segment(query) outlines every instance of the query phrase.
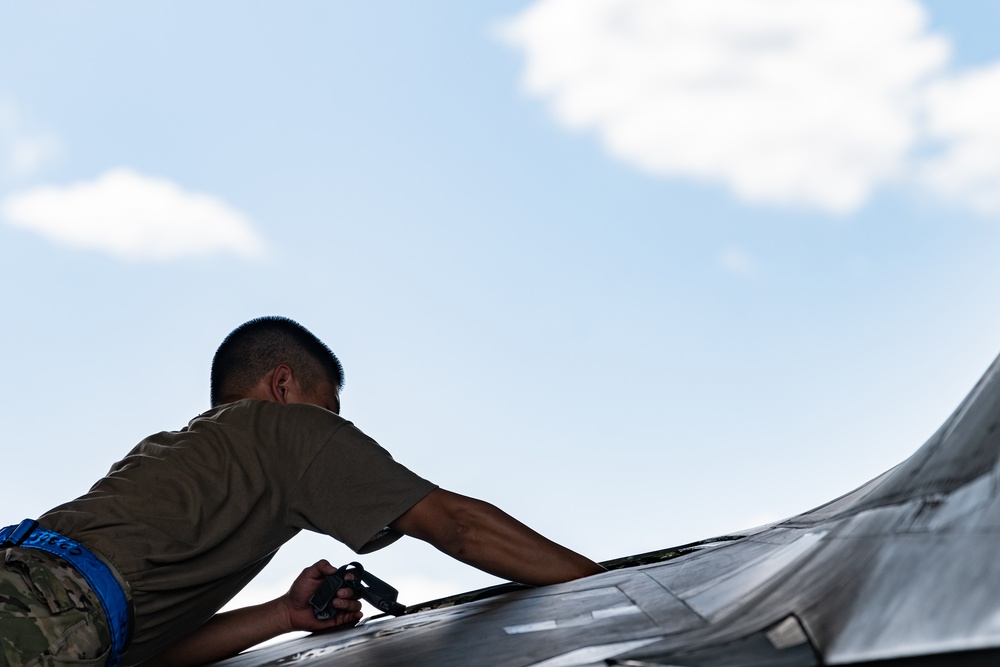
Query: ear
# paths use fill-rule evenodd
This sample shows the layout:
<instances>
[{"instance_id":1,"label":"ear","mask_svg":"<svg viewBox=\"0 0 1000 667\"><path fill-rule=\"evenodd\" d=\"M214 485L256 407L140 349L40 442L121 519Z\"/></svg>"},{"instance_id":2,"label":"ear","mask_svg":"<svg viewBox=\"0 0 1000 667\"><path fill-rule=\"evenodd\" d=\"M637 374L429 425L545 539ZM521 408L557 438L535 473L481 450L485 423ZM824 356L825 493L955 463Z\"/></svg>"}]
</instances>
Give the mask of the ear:
<instances>
[{"instance_id":1,"label":"ear","mask_svg":"<svg viewBox=\"0 0 1000 667\"><path fill-rule=\"evenodd\" d=\"M272 400L281 403L288 403L293 389L292 385L294 378L291 368L286 364L279 364L274 370L271 375L268 387Z\"/></svg>"}]
</instances>

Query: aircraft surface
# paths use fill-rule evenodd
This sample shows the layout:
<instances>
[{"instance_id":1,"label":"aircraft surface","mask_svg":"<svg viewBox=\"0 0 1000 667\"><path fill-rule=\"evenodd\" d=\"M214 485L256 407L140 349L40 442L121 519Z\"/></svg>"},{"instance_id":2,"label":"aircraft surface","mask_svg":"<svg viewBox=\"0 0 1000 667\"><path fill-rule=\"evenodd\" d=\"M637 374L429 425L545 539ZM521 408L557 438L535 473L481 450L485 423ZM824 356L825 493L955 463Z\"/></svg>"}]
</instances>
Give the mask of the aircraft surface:
<instances>
[{"instance_id":1,"label":"aircraft surface","mask_svg":"<svg viewBox=\"0 0 1000 667\"><path fill-rule=\"evenodd\" d=\"M943 426L907 460L858 489L816 509L778 523L677 548L606 562L609 572L568 583L534 589L509 584L412 607L401 617L376 617L355 628L311 636L243 654L219 664L231 667L350 665L588 667L610 665L707 667L847 665L1000 665L1000 357Z\"/></svg>"}]
</instances>

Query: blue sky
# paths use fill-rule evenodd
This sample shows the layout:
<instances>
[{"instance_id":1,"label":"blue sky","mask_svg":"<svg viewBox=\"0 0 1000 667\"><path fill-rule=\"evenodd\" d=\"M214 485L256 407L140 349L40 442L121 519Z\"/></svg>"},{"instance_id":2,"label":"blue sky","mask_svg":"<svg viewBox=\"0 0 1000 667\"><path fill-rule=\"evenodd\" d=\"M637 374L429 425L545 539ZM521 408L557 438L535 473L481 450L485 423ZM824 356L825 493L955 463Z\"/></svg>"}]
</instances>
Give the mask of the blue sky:
<instances>
[{"instance_id":1,"label":"blue sky","mask_svg":"<svg viewBox=\"0 0 1000 667\"><path fill-rule=\"evenodd\" d=\"M299 320L334 347L348 370L343 412L406 464L448 489L489 500L542 532L598 560L665 547L792 516L852 489L908 456L946 419L998 351L1000 191L1000 48L991 34L1000 6L987 2L747 0L753 18L740 19L733 1L599 0L574 4L544 1L467 3L25 3L0 8L0 334L8 380L1 386L9 523L79 495L148 432L179 428L208 405L207 367L216 346L233 327L260 314L283 314ZM493 580L412 541L365 558L365 565L400 588L403 602L488 584ZM330 539L304 535L291 543L254 586L258 596L279 589L316 557L346 563L353 554Z\"/></svg>"}]
</instances>

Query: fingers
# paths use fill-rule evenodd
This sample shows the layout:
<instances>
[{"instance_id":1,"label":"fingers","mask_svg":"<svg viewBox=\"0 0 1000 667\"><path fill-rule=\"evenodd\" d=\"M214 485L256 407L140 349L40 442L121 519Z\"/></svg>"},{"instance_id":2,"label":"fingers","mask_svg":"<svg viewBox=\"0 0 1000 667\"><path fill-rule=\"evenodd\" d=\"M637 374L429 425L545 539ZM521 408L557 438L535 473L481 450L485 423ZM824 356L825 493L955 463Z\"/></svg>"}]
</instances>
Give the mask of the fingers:
<instances>
[{"instance_id":1,"label":"fingers","mask_svg":"<svg viewBox=\"0 0 1000 667\"><path fill-rule=\"evenodd\" d=\"M361 602L353 600L335 599L331 604L337 612L328 619L320 622L325 627L330 628L356 624L364 615L361 609Z\"/></svg>"},{"instance_id":2,"label":"fingers","mask_svg":"<svg viewBox=\"0 0 1000 667\"><path fill-rule=\"evenodd\" d=\"M333 566L325 559L321 559L315 563L312 567L320 571L324 576L331 575L336 573L337 569Z\"/></svg>"},{"instance_id":3,"label":"fingers","mask_svg":"<svg viewBox=\"0 0 1000 667\"><path fill-rule=\"evenodd\" d=\"M300 582L304 585L308 584L312 588L318 588L326 577L330 575L335 574L337 570L326 560L321 560L304 569L293 584L293 587Z\"/></svg>"},{"instance_id":4,"label":"fingers","mask_svg":"<svg viewBox=\"0 0 1000 667\"><path fill-rule=\"evenodd\" d=\"M336 573L337 569L330 564L327 560L323 559L304 569L300 576L308 578L318 578L322 579L326 576L331 575Z\"/></svg>"},{"instance_id":5,"label":"fingers","mask_svg":"<svg viewBox=\"0 0 1000 667\"><path fill-rule=\"evenodd\" d=\"M356 611L358 612L339 614L335 617L335 625L338 626L348 624L354 625L363 617L363 613L360 611Z\"/></svg>"},{"instance_id":6,"label":"fingers","mask_svg":"<svg viewBox=\"0 0 1000 667\"><path fill-rule=\"evenodd\" d=\"M352 614L361 611L361 600L351 600L337 599L330 603L330 606L337 610L337 614Z\"/></svg>"}]
</instances>

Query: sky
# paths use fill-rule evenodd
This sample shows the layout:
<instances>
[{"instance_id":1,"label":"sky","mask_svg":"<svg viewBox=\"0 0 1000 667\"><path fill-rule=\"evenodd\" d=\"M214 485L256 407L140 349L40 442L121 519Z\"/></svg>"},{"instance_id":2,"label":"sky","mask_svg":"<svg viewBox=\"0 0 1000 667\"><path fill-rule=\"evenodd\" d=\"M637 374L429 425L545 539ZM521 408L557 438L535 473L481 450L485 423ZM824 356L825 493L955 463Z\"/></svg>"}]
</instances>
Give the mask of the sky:
<instances>
[{"instance_id":1,"label":"sky","mask_svg":"<svg viewBox=\"0 0 1000 667\"><path fill-rule=\"evenodd\" d=\"M33 516L82 493L147 434L180 428L208 407L208 370L214 350L229 331L252 317L277 313L296 319L332 346L347 370L342 413L414 471L447 489L489 501L551 538L599 561L673 546L791 517L848 492L908 457L941 425L1000 351L1000 44L995 39L1000 3L978 0L564 0L457 2L49 2L0 5L0 345L7 381L0 383L6 524ZM406 539L361 561L411 603L499 582L414 540ZM346 564L355 554L328 537L304 534L290 542L237 602L259 601L284 590L298 571L319 558Z\"/></svg>"}]
</instances>

